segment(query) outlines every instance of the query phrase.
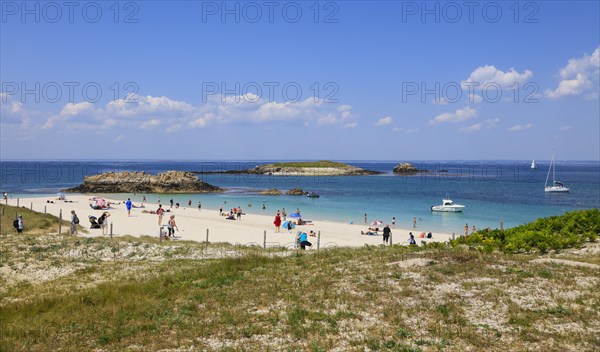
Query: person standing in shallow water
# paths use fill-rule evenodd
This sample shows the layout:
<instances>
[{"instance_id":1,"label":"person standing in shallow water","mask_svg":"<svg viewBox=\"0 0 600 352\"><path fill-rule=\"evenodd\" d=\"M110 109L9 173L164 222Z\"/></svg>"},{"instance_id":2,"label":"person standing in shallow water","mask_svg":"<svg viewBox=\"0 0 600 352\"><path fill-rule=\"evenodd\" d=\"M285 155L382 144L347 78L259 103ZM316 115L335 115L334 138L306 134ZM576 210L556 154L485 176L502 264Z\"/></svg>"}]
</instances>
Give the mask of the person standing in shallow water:
<instances>
[{"instance_id":1,"label":"person standing in shallow water","mask_svg":"<svg viewBox=\"0 0 600 352\"><path fill-rule=\"evenodd\" d=\"M126 200L126 205L128 216L130 216L131 209L132 207L132 203L130 198L128 198L127 202Z\"/></svg>"},{"instance_id":2,"label":"person standing in shallow water","mask_svg":"<svg viewBox=\"0 0 600 352\"><path fill-rule=\"evenodd\" d=\"M173 208L173 206L174 202L172 198L170 200L170 207Z\"/></svg>"},{"instance_id":3,"label":"person standing in shallow water","mask_svg":"<svg viewBox=\"0 0 600 352\"><path fill-rule=\"evenodd\" d=\"M468 223L466 223L464 229L464 235L467 236L469 231L469 228Z\"/></svg>"},{"instance_id":4,"label":"person standing in shallow water","mask_svg":"<svg viewBox=\"0 0 600 352\"><path fill-rule=\"evenodd\" d=\"M364 224L366 225L368 221L368 218L366 213L364 213Z\"/></svg>"},{"instance_id":5,"label":"person standing in shallow water","mask_svg":"<svg viewBox=\"0 0 600 352\"><path fill-rule=\"evenodd\" d=\"M396 223L396 219L394 216L392 219L392 228L395 228Z\"/></svg>"},{"instance_id":6,"label":"person standing in shallow water","mask_svg":"<svg viewBox=\"0 0 600 352\"><path fill-rule=\"evenodd\" d=\"M413 217L413 228L414 228L418 227L416 226L417 224L417 218L415 217Z\"/></svg>"}]
</instances>

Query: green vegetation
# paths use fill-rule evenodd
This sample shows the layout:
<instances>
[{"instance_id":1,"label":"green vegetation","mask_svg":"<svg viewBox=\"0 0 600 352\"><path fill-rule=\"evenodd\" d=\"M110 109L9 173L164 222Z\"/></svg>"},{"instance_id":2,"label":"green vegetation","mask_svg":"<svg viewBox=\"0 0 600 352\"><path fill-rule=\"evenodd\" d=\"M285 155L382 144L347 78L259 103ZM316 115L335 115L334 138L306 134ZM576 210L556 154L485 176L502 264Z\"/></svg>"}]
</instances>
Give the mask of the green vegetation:
<instances>
[{"instance_id":1,"label":"green vegetation","mask_svg":"<svg viewBox=\"0 0 600 352\"><path fill-rule=\"evenodd\" d=\"M451 241L451 245L458 245L463 244L480 248L486 252L490 252L497 249L510 253L527 252L534 250L544 253L550 250L556 251L567 248L577 247L589 241L596 241L600 232L600 210L596 209L569 212L563 215L546 218L542 218L530 223L505 230L481 230L471 235Z\"/></svg>"},{"instance_id":2,"label":"green vegetation","mask_svg":"<svg viewBox=\"0 0 600 352\"><path fill-rule=\"evenodd\" d=\"M16 217L19 214L23 216L24 226L24 234L34 235L35 234L43 234L51 232L58 232L59 219L53 215L40 213L36 212L24 207L17 207L0 204L0 214L4 214L0 218L0 224L1 234L10 233L17 233L13 226L13 221ZM69 233L70 218L70 213L65 213L62 217L69 220L63 220L61 224L63 233ZM78 226L78 231L87 232L80 226ZM79 221L83 221L81 217Z\"/></svg>"},{"instance_id":3,"label":"green vegetation","mask_svg":"<svg viewBox=\"0 0 600 352\"><path fill-rule=\"evenodd\" d=\"M264 251L255 247L158 240L150 237L88 238L39 234L33 226L30 234L3 233L0 251L0 351L89 351L152 351L156 350L229 351L432 351L592 351L598 349L600 324L600 270L595 268L531 262L538 256L473 250L465 246L447 246L439 244L416 247L396 246L371 246L300 252L285 250ZM600 251L600 243L587 243L587 251L567 250L564 255L586 262L594 261ZM579 218L581 222L589 221L587 215Z\"/></svg>"},{"instance_id":4,"label":"green vegetation","mask_svg":"<svg viewBox=\"0 0 600 352\"><path fill-rule=\"evenodd\" d=\"M312 162L281 162L272 164L273 167L298 168L351 168L351 166L343 163L331 161L323 160Z\"/></svg>"}]
</instances>

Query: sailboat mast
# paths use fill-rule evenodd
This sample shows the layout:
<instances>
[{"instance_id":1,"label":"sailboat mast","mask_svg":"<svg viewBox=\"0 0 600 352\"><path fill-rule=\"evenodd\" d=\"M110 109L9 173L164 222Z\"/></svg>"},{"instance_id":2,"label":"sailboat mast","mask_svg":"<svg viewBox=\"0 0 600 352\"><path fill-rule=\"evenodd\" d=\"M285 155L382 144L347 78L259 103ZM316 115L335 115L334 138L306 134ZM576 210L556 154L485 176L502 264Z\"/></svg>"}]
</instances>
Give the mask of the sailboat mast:
<instances>
[{"instance_id":1,"label":"sailboat mast","mask_svg":"<svg viewBox=\"0 0 600 352\"><path fill-rule=\"evenodd\" d=\"M553 167L554 161L554 154L553 154L550 165L547 176L545 183L545 187L547 187L547 182L549 178L550 173Z\"/></svg>"}]
</instances>

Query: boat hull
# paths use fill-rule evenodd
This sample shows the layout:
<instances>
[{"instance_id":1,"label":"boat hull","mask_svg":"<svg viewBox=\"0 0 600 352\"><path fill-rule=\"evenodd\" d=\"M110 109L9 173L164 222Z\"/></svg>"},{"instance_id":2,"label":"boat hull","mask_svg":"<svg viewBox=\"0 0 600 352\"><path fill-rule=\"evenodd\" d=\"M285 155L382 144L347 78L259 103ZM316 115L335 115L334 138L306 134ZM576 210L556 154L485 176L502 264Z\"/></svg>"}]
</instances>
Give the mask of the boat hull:
<instances>
[{"instance_id":1,"label":"boat hull","mask_svg":"<svg viewBox=\"0 0 600 352\"><path fill-rule=\"evenodd\" d=\"M558 187L554 186L552 187L545 187L545 192L552 193L566 193L570 192L570 189L566 187Z\"/></svg>"},{"instance_id":2,"label":"boat hull","mask_svg":"<svg viewBox=\"0 0 600 352\"><path fill-rule=\"evenodd\" d=\"M431 211L442 212L462 212L462 211L464 208L464 206L432 206L431 209Z\"/></svg>"}]
</instances>

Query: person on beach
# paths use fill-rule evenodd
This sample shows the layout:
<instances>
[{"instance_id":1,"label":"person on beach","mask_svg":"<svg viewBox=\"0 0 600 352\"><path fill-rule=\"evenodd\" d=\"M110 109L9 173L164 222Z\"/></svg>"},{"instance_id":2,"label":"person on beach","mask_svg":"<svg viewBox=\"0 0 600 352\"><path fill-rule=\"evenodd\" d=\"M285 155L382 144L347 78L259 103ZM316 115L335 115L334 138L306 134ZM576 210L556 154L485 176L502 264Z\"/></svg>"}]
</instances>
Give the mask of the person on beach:
<instances>
[{"instance_id":1,"label":"person on beach","mask_svg":"<svg viewBox=\"0 0 600 352\"><path fill-rule=\"evenodd\" d=\"M190 198L188 201L188 206L191 207L192 205L192 201Z\"/></svg>"},{"instance_id":2,"label":"person on beach","mask_svg":"<svg viewBox=\"0 0 600 352\"><path fill-rule=\"evenodd\" d=\"M161 200L160 195L157 200L158 201L156 202L160 204L161 202Z\"/></svg>"},{"instance_id":3,"label":"person on beach","mask_svg":"<svg viewBox=\"0 0 600 352\"><path fill-rule=\"evenodd\" d=\"M146 196L144 195L143 194L142 203L146 203Z\"/></svg>"},{"instance_id":4,"label":"person on beach","mask_svg":"<svg viewBox=\"0 0 600 352\"><path fill-rule=\"evenodd\" d=\"M278 212L275 217L274 223L275 227L275 232L280 232L281 220L281 218L279 212Z\"/></svg>"},{"instance_id":5,"label":"person on beach","mask_svg":"<svg viewBox=\"0 0 600 352\"><path fill-rule=\"evenodd\" d=\"M287 228L289 233L291 234L292 232L292 227L293 229L292 223L293 222L289 221L287 223Z\"/></svg>"},{"instance_id":6,"label":"person on beach","mask_svg":"<svg viewBox=\"0 0 600 352\"><path fill-rule=\"evenodd\" d=\"M390 230L389 225L386 225L383 230L383 241L387 246L390 236L391 232L391 228Z\"/></svg>"},{"instance_id":7,"label":"person on beach","mask_svg":"<svg viewBox=\"0 0 600 352\"><path fill-rule=\"evenodd\" d=\"M298 208L297 207L296 212L299 216L301 213L300 214L300 209Z\"/></svg>"},{"instance_id":8,"label":"person on beach","mask_svg":"<svg viewBox=\"0 0 600 352\"><path fill-rule=\"evenodd\" d=\"M241 220L242 215L242 211L241 207L238 207L237 210L237 220Z\"/></svg>"},{"instance_id":9,"label":"person on beach","mask_svg":"<svg viewBox=\"0 0 600 352\"><path fill-rule=\"evenodd\" d=\"M416 228L417 226L417 218L415 217L413 217L413 228Z\"/></svg>"},{"instance_id":10,"label":"person on beach","mask_svg":"<svg viewBox=\"0 0 600 352\"><path fill-rule=\"evenodd\" d=\"M103 236L108 234L108 229L107 231L108 225L108 223L107 218L111 216L110 215L108 212L104 212L97 220L101 227Z\"/></svg>"},{"instance_id":11,"label":"person on beach","mask_svg":"<svg viewBox=\"0 0 600 352\"><path fill-rule=\"evenodd\" d=\"M17 222L17 233L22 233L24 229L24 224L23 220L22 215L18 215Z\"/></svg>"},{"instance_id":12,"label":"person on beach","mask_svg":"<svg viewBox=\"0 0 600 352\"><path fill-rule=\"evenodd\" d=\"M161 226L162 224L162 220L164 213L164 209L163 209L161 204L159 204L159 206L157 210L156 209L156 213L158 216L158 225Z\"/></svg>"},{"instance_id":13,"label":"person on beach","mask_svg":"<svg viewBox=\"0 0 600 352\"><path fill-rule=\"evenodd\" d=\"M431 239L432 237L432 232L428 232L426 238L427 238Z\"/></svg>"},{"instance_id":14,"label":"person on beach","mask_svg":"<svg viewBox=\"0 0 600 352\"><path fill-rule=\"evenodd\" d=\"M287 212L286 212L285 208L282 208L282 213L283 221L286 221L287 216Z\"/></svg>"},{"instance_id":15,"label":"person on beach","mask_svg":"<svg viewBox=\"0 0 600 352\"><path fill-rule=\"evenodd\" d=\"M131 209L132 207L132 203L130 199L129 197L126 203L126 205L128 216L130 216Z\"/></svg>"},{"instance_id":16,"label":"person on beach","mask_svg":"<svg viewBox=\"0 0 600 352\"><path fill-rule=\"evenodd\" d=\"M77 235L77 224L79 224L79 219L74 209L73 211L72 209L71 214L70 231L71 235Z\"/></svg>"},{"instance_id":17,"label":"person on beach","mask_svg":"<svg viewBox=\"0 0 600 352\"><path fill-rule=\"evenodd\" d=\"M175 215L171 215L169 220L168 221L167 225L168 229L168 238L174 237L175 235L175 229L179 230L178 229L178 228L175 221Z\"/></svg>"},{"instance_id":18,"label":"person on beach","mask_svg":"<svg viewBox=\"0 0 600 352\"><path fill-rule=\"evenodd\" d=\"M396 219L394 216L392 219L392 228L395 228L396 220Z\"/></svg>"},{"instance_id":19,"label":"person on beach","mask_svg":"<svg viewBox=\"0 0 600 352\"><path fill-rule=\"evenodd\" d=\"M305 251L307 246L310 247L312 246L312 243L307 240L307 236L306 232L302 232L300 235L299 239L300 243L300 248Z\"/></svg>"},{"instance_id":20,"label":"person on beach","mask_svg":"<svg viewBox=\"0 0 600 352\"><path fill-rule=\"evenodd\" d=\"M466 223L464 229L464 235L467 236L468 236L469 228L468 223Z\"/></svg>"},{"instance_id":21,"label":"person on beach","mask_svg":"<svg viewBox=\"0 0 600 352\"><path fill-rule=\"evenodd\" d=\"M366 226L368 219L367 215L365 212L364 214L364 223Z\"/></svg>"},{"instance_id":22,"label":"person on beach","mask_svg":"<svg viewBox=\"0 0 600 352\"><path fill-rule=\"evenodd\" d=\"M474 224L472 227L472 231L471 232L472 234L476 232L476 228Z\"/></svg>"},{"instance_id":23,"label":"person on beach","mask_svg":"<svg viewBox=\"0 0 600 352\"><path fill-rule=\"evenodd\" d=\"M174 208L173 207L174 202L172 198L170 200L170 208Z\"/></svg>"},{"instance_id":24,"label":"person on beach","mask_svg":"<svg viewBox=\"0 0 600 352\"><path fill-rule=\"evenodd\" d=\"M413 234L411 233L413 232L409 232L409 245L416 245L416 242Z\"/></svg>"},{"instance_id":25,"label":"person on beach","mask_svg":"<svg viewBox=\"0 0 600 352\"><path fill-rule=\"evenodd\" d=\"M223 211L223 206L222 204L219 208L219 215L222 215Z\"/></svg>"},{"instance_id":26,"label":"person on beach","mask_svg":"<svg viewBox=\"0 0 600 352\"><path fill-rule=\"evenodd\" d=\"M198 210L201 211L201 207L202 207L200 200L198 203Z\"/></svg>"}]
</instances>

